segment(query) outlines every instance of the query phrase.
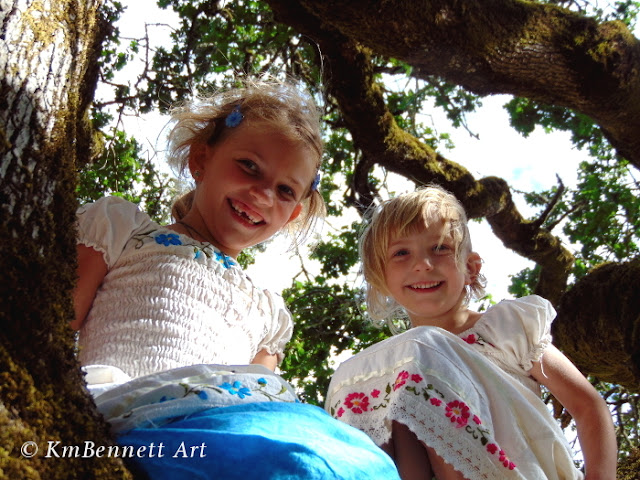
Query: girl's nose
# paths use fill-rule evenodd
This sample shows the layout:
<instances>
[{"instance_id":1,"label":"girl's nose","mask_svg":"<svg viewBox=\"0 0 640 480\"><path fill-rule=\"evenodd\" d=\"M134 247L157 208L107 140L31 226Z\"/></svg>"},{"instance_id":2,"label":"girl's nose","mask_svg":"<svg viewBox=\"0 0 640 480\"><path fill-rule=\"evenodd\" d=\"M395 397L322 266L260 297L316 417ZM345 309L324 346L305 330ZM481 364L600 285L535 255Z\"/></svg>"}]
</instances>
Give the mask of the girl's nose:
<instances>
[{"instance_id":1,"label":"girl's nose","mask_svg":"<svg viewBox=\"0 0 640 480\"><path fill-rule=\"evenodd\" d=\"M274 192L270 185L263 184L257 184L252 187L250 191L252 196L259 205L264 206L272 206L274 199Z\"/></svg>"},{"instance_id":2,"label":"girl's nose","mask_svg":"<svg viewBox=\"0 0 640 480\"><path fill-rule=\"evenodd\" d=\"M414 270L418 271L431 270L433 267L430 257L426 256L418 256L414 265Z\"/></svg>"}]
</instances>

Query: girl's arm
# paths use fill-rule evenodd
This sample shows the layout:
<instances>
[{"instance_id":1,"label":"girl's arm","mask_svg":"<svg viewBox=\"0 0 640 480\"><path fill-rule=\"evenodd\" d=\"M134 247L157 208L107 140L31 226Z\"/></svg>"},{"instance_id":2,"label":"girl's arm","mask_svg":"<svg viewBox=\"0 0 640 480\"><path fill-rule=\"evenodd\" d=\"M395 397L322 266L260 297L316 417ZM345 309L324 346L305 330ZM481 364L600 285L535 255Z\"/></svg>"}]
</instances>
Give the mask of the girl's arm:
<instances>
[{"instance_id":1,"label":"girl's arm","mask_svg":"<svg viewBox=\"0 0 640 480\"><path fill-rule=\"evenodd\" d=\"M90 247L80 244L77 247L77 282L74 295L75 318L70 324L73 329L78 330L80 329L91 307L97 291L101 284L107 272L107 266L104 260L102 253Z\"/></svg>"},{"instance_id":2,"label":"girl's arm","mask_svg":"<svg viewBox=\"0 0 640 480\"><path fill-rule=\"evenodd\" d=\"M576 423L578 436L584 459L586 473L585 480L612 480L616 479L617 446L615 433L611 415L604 400L597 391L565 355L551 344L545 349L541 362L534 362L534 366L529 373L540 383L546 386L549 390L571 415Z\"/></svg>"},{"instance_id":3,"label":"girl's arm","mask_svg":"<svg viewBox=\"0 0 640 480\"><path fill-rule=\"evenodd\" d=\"M251 364L260 364L265 366L274 372L277 365L277 355L268 353L267 349L263 349L259 351L251 362Z\"/></svg>"}]
</instances>

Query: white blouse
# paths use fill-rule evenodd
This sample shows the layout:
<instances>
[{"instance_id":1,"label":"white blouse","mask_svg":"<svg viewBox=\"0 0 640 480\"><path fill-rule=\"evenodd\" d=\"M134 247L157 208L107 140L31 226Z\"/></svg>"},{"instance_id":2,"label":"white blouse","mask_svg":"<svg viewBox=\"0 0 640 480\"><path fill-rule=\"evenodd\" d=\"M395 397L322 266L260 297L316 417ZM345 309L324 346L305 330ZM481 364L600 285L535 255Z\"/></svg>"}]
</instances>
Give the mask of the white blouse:
<instances>
[{"instance_id":1,"label":"white blouse","mask_svg":"<svg viewBox=\"0 0 640 480\"><path fill-rule=\"evenodd\" d=\"M102 252L108 271L79 334L79 359L83 365L107 365L117 367L133 378L178 367L197 364L218 364L237 365L248 364L260 350L265 349L281 359L285 345L292 335L292 319L280 296L256 286L235 261L208 243L203 243L156 224L133 204L118 197L106 197L78 209L78 242Z\"/></svg>"}]
</instances>

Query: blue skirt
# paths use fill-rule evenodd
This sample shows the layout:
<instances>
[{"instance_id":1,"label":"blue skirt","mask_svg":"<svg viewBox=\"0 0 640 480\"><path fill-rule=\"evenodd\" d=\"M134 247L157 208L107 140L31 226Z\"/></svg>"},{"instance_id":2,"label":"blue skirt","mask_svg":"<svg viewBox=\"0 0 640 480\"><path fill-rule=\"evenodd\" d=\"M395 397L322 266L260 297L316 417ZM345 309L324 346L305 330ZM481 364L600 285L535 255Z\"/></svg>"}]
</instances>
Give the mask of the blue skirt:
<instances>
[{"instance_id":1,"label":"blue skirt","mask_svg":"<svg viewBox=\"0 0 640 480\"><path fill-rule=\"evenodd\" d=\"M362 432L334 419L323 410L315 406L298 403L263 402L209 409L155 428L135 428L118 437L118 445L132 447L128 452L136 452L125 460L130 468L138 474L145 473L150 479L204 479L327 480L331 479L352 480L375 479L393 480L399 478L393 461Z\"/></svg>"}]
</instances>

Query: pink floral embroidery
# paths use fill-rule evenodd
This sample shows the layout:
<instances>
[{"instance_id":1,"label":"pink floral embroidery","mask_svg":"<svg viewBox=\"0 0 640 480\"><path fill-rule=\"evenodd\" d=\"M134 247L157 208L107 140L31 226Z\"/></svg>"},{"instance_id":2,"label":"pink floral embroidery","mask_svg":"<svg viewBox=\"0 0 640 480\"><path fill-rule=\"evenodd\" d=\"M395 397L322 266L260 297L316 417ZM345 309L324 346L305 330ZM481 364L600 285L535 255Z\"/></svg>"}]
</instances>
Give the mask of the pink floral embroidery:
<instances>
[{"instance_id":1,"label":"pink floral embroidery","mask_svg":"<svg viewBox=\"0 0 640 480\"><path fill-rule=\"evenodd\" d=\"M499 459L505 467L509 469L509 470L513 470L514 469L516 465L512 462L509 459L506 455L506 453L502 450L500 450L499 455Z\"/></svg>"},{"instance_id":2,"label":"pink floral embroidery","mask_svg":"<svg viewBox=\"0 0 640 480\"><path fill-rule=\"evenodd\" d=\"M499 456L499 460L505 468L508 468L509 470L513 470L516 468L516 464L514 462L510 461L505 452L499 448L496 444L491 443L486 446L487 450L490 454L494 454L498 453Z\"/></svg>"},{"instance_id":3,"label":"pink floral embroidery","mask_svg":"<svg viewBox=\"0 0 640 480\"><path fill-rule=\"evenodd\" d=\"M462 339L467 343L470 344L472 344L476 343L476 338L474 334L470 334L470 335Z\"/></svg>"},{"instance_id":4,"label":"pink floral embroidery","mask_svg":"<svg viewBox=\"0 0 640 480\"><path fill-rule=\"evenodd\" d=\"M369 404L369 399L364 393L356 392L348 395L345 399L345 406L350 409L356 414L360 414L367 411Z\"/></svg>"},{"instance_id":5,"label":"pink floral embroidery","mask_svg":"<svg viewBox=\"0 0 640 480\"><path fill-rule=\"evenodd\" d=\"M456 423L457 428L463 427L467 425L469 416L470 416L469 407L465 403L458 400L453 401L448 403L446 407L446 416L450 419L452 423Z\"/></svg>"},{"instance_id":6,"label":"pink floral embroidery","mask_svg":"<svg viewBox=\"0 0 640 480\"><path fill-rule=\"evenodd\" d=\"M405 385L406 381L409 377L409 373L406 371L401 371L398 375L394 383L393 389L394 391L400 388L404 385Z\"/></svg>"},{"instance_id":7,"label":"pink floral embroidery","mask_svg":"<svg viewBox=\"0 0 640 480\"><path fill-rule=\"evenodd\" d=\"M495 443L490 443L491 437L491 431L482 425L481 418L472 413L466 403L458 399L447 402L445 394L439 391L431 384L419 384L424 381L424 377L417 373L411 374L403 369L397 376L393 384L388 381L384 391L374 388L368 396L362 392L349 393L343 400L337 402L331 409L331 414L338 418L349 416L349 410L354 414L361 414L370 413L382 408L387 408L393 400L394 392L403 388L403 394L420 396L432 406L438 408L443 408L444 414L456 428L462 428L485 446L488 453L497 456L497 460L506 468L510 470L517 468L516 464L510 460L505 452ZM480 345L491 345L480 336L475 333L463 339L469 344L476 343ZM406 384L409 380L417 385ZM370 397L376 401L370 401Z\"/></svg>"},{"instance_id":8,"label":"pink floral embroidery","mask_svg":"<svg viewBox=\"0 0 640 480\"><path fill-rule=\"evenodd\" d=\"M472 333L465 337L459 337L467 343L471 345L476 344L480 346L483 346L488 345L494 348L496 347L490 342L489 342L480 335L476 333Z\"/></svg>"}]
</instances>

